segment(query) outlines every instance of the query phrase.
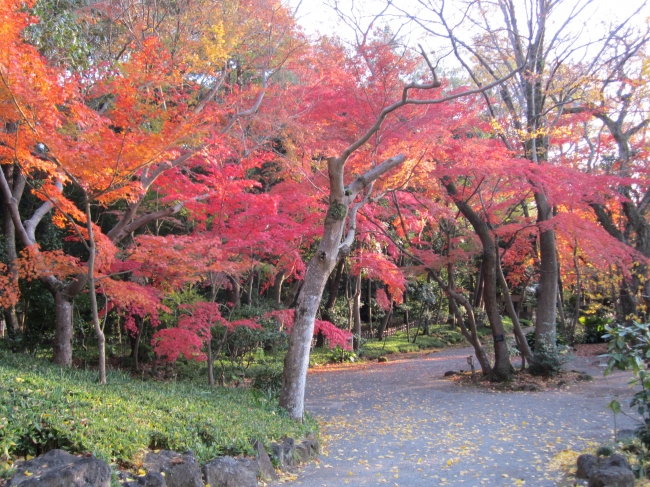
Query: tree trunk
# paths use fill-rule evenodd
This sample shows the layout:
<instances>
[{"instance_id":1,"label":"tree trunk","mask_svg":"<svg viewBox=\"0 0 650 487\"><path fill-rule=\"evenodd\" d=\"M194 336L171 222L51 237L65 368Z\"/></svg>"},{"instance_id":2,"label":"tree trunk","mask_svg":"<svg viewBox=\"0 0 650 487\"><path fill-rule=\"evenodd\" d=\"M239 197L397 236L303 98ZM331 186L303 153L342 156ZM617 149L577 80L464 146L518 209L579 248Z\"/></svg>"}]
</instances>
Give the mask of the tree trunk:
<instances>
[{"instance_id":1,"label":"tree trunk","mask_svg":"<svg viewBox=\"0 0 650 487\"><path fill-rule=\"evenodd\" d=\"M10 281L15 289L19 289L18 256L16 244L16 230L13 222L9 205L3 204L2 209L5 250L7 255L7 264ZM1 167L11 188L12 195L18 202L21 199L25 184L24 178L20 177L19 169L13 164L8 164ZM4 309L4 315L7 334L9 338L13 338L20 330L20 324L16 312L15 306L12 305ZM0 200L3 195L0 192Z\"/></svg>"},{"instance_id":2,"label":"tree trunk","mask_svg":"<svg viewBox=\"0 0 650 487\"><path fill-rule=\"evenodd\" d=\"M207 359L208 385L212 387L214 384L214 375L213 371L214 363L212 353L212 348L211 344L212 340L212 335L210 331L210 335L207 341Z\"/></svg>"},{"instance_id":3,"label":"tree trunk","mask_svg":"<svg viewBox=\"0 0 650 487\"><path fill-rule=\"evenodd\" d=\"M99 361L99 380L100 384L106 384L106 370L105 347L105 338L99 317L94 275L96 252L96 248L93 230L93 226L90 207L90 202L86 199L86 212L89 253L89 258L87 263L88 269L88 282L91 305L92 318L98 343Z\"/></svg>"},{"instance_id":4,"label":"tree trunk","mask_svg":"<svg viewBox=\"0 0 650 487\"><path fill-rule=\"evenodd\" d=\"M141 340L142 333L144 326L144 319L138 315L134 315L134 319L137 325L137 331L136 336L134 342L132 353L133 361L133 368L136 372L140 369L139 364L139 348Z\"/></svg>"},{"instance_id":5,"label":"tree trunk","mask_svg":"<svg viewBox=\"0 0 650 487\"><path fill-rule=\"evenodd\" d=\"M281 305L282 303L281 299L282 287L285 278L286 272L285 268L276 274L272 290L272 299L275 305Z\"/></svg>"},{"instance_id":6,"label":"tree trunk","mask_svg":"<svg viewBox=\"0 0 650 487\"><path fill-rule=\"evenodd\" d=\"M72 336L73 328L72 324L73 316L73 299L68 296L62 291L57 291L54 296L55 300L55 326L54 349L52 361L57 365L68 366L72 366Z\"/></svg>"},{"instance_id":7,"label":"tree trunk","mask_svg":"<svg viewBox=\"0 0 650 487\"><path fill-rule=\"evenodd\" d=\"M285 357L280 402L280 406L285 408L292 419L302 420L304 411L304 398L311 341L313 336L314 322L327 280L338 261L344 256L349 254L356 232L356 215L359 208L366 202L375 179L403 162L406 158L401 155L388 159L344 186L344 170L347 159L353 150L348 148L341 157L328 158L328 171L330 183L329 206L325 220L323 234L315 254L309 262L305 272L304 283L297 300L294 323L289 340L289 347ZM368 194L350 210L350 206L358 195L366 189ZM342 238L349 210L350 212L345 239ZM378 130L380 122L375 124Z\"/></svg>"},{"instance_id":8,"label":"tree trunk","mask_svg":"<svg viewBox=\"0 0 650 487\"><path fill-rule=\"evenodd\" d=\"M482 264L478 266L477 277L477 281L473 297L472 304L474 308L480 307L482 303L483 289L484 281L483 279Z\"/></svg>"},{"instance_id":9,"label":"tree trunk","mask_svg":"<svg viewBox=\"0 0 650 487\"><path fill-rule=\"evenodd\" d=\"M456 198L458 193L455 184L448 179L444 179L443 183L449 195L453 198L458 209L468 220L479 237L483 248L482 258L483 296L486 313L491 327L494 343L495 363L492 369L492 378L499 380L508 380L512 374L513 368L510 362L504 327L501 319L497 294L496 248L495 241L485 220L464 200Z\"/></svg>"},{"instance_id":10,"label":"tree trunk","mask_svg":"<svg viewBox=\"0 0 650 487\"><path fill-rule=\"evenodd\" d=\"M358 351L360 347L361 329L361 319L360 315L361 297L361 274L355 278L355 288L353 298L353 309L354 331L354 335L353 350Z\"/></svg>"},{"instance_id":11,"label":"tree trunk","mask_svg":"<svg viewBox=\"0 0 650 487\"><path fill-rule=\"evenodd\" d=\"M558 281L558 270L555 231L551 229L539 233L540 251L540 274L538 292L537 320L535 328L535 352L537 352L542 344L549 350L554 350L556 345L556 329ZM551 219L551 210L543 193L535 193L535 199L538 210L538 223L542 223Z\"/></svg>"},{"instance_id":12,"label":"tree trunk","mask_svg":"<svg viewBox=\"0 0 650 487\"><path fill-rule=\"evenodd\" d=\"M392 315L393 309L393 301L389 297L390 301L390 307L380 322L377 332L377 337L379 341L383 340L385 331L390 321Z\"/></svg>"},{"instance_id":13,"label":"tree trunk","mask_svg":"<svg viewBox=\"0 0 650 487\"><path fill-rule=\"evenodd\" d=\"M289 293L285 298L283 305L288 308L290 308L294 306L304 283L304 280L296 280L293 285Z\"/></svg>"},{"instance_id":14,"label":"tree trunk","mask_svg":"<svg viewBox=\"0 0 650 487\"><path fill-rule=\"evenodd\" d=\"M452 286L453 280L453 266L451 266L448 273L449 277L449 284L445 284L437 273L433 269L428 269L429 274L441 287L448 297L450 308L457 320L462 334L474 348L477 359L481 367L483 375L487 377L493 372L487 355L478 335L475 318L472 305L466 298L455 291ZM466 310L470 327L470 330L467 329L459 310L456 301L458 301Z\"/></svg>"},{"instance_id":15,"label":"tree trunk","mask_svg":"<svg viewBox=\"0 0 650 487\"><path fill-rule=\"evenodd\" d=\"M513 329L522 357L522 365L527 359L529 363L532 359L532 354L525 336L521 328L518 315L514 308L510 293L510 291L500 263L500 256L497 254L497 276L503 291L507 312L513 323ZM497 246L497 253L499 251Z\"/></svg>"},{"instance_id":16,"label":"tree trunk","mask_svg":"<svg viewBox=\"0 0 650 487\"><path fill-rule=\"evenodd\" d=\"M368 282L368 298L367 302L368 308L368 322L369 330L372 330L372 307L371 303L372 297L372 281L369 277Z\"/></svg>"},{"instance_id":17,"label":"tree trunk","mask_svg":"<svg viewBox=\"0 0 650 487\"><path fill-rule=\"evenodd\" d=\"M249 276L245 283L245 289L243 299L244 304L250 307L252 304L252 296L255 273L256 272L252 271Z\"/></svg>"},{"instance_id":18,"label":"tree trunk","mask_svg":"<svg viewBox=\"0 0 650 487\"><path fill-rule=\"evenodd\" d=\"M241 305L241 287L238 280L235 277L228 275L228 279L232 287L228 291L228 301L232 309L238 309Z\"/></svg>"},{"instance_id":19,"label":"tree trunk","mask_svg":"<svg viewBox=\"0 0 650 487\"><path fill-rule=\"evenodd\" d=\"M294 419L302 419L304 408L304 395L310 348L314 326L314 322L326 281L334 266L335 259L320 259L319 252L336 252L340 238L340 233L336 234L335 229L328 229L326 224L326 232L321 242L317 255L312 258L308 264L302 288L298 297L294 323L289 340L289 347L285 358L280 403L288 412L290 417Z\"/></svg>"},{"instance_id":20,"label":"tree trunk","mask_svg":"<svg viewBox=\"0 0 650 487\"><path fill-rule=\"evenodd\" d=\"M336 268L336 272L333 278L329 280L328 298L323 311L322 315L324 320L332 321L329 312L334 308L338 295L340 284L342 279L345 261L345 258L339 260Z\"/></svg>"}]
</instances>

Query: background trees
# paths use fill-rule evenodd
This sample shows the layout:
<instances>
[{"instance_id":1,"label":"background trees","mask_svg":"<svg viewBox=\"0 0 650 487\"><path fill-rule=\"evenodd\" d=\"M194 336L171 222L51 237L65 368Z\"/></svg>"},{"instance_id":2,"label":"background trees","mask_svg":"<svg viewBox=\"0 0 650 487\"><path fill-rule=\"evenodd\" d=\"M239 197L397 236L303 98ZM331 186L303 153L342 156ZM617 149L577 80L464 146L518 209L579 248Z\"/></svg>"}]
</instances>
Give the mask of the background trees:
<instances>
[{"instance_id":1,"label":"background trees","mask_svg":"<svg viewBox=\"0 0 650 487\"><path fill-rule=\"evenodd\" d=\"M473 345L484 373L502 379L512 374L505 322L513 324L518 348L528 361L535 360L519 324L537 315L535 347L554 348L556 329L570 341L579 322L588 313L625 321L646 316L648 240L646 162L646 33L613 26L585 52L579 45L574 23L587 4L576 5L564 23L552 24L560 3L538 0L527 14L514 1L420 3L421 11L399 13L442 43L466 71L449 82L441 76L430 53L407 43L387 27L358 25L355 45L333 38L310 39L300 30L289 8L275 2L168 2L108 1L92 5L41 0L22 8L22 2L7 2L1 7L0 86L0 190L3 232L0 300L8 342L17 351L44 347L58 365L69 365L92 344L112 343L127 334L134 369L183 360L208 360L209 382L214 383L214 357L243 357L243 350L278 349L290 330L280 402L294 419L302 417L304 387L312 338L347 348L350 334L375 333L380 336L399 320L426 332L431 324L450 322ZM458 7L472 27L453 22ZM480 336L484 326L490 326L491 344Z\"/></svg>"}]
</instances>

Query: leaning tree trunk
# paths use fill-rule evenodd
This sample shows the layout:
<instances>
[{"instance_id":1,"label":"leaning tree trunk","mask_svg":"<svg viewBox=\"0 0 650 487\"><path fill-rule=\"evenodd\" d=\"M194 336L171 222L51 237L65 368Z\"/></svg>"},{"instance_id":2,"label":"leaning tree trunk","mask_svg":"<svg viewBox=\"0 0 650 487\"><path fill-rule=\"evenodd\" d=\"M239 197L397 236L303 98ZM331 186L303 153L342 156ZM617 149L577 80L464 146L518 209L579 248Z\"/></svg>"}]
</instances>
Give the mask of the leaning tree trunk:
<instances>
[{"instance_id":1,"label":"leaning tree trunk","mask_svg":"<svg viewBox=\"0 0 650 487\"><path fill-rule=\"evenodd\" d=\"M530 363L532 359L532 353L529 346L520 324L518 314L515 309L512 300L509 288L502 269L497 246L497 276L503 292L507 312L513 323L513 331L517 342L519 346L522 357L522 367L523 369L523 364L526 360Z\"/></svg>"},{"instance_id":2,"label":"leaning tree trunk","mask_svg":"<svg viewBox=\"0 0 650 487\"><path fill-rule=\"evenodd\" d=\"M302 287L298 296L294 322L289 341L289 347L285 358L280 403L288 412L290 417L294 419L302 419L304 410L304 396L311 341L313 336L315 319L326 282L335 265L342 233L343 221L333 221L329 215L325 225L325 232L316 254L308 263Z\"/></svg>"},{"instance_id":3,"label":"leaning tree trunk","mask_svg":"<svg viewBox=\"0 0 650 487\"><path fill-rule=\"evenodd\" d=\"M280 404L293 419L302 419L304 411L304 398L311 340L313 336L314 322L327 280L339 259L348 254L356 232L356 212L367 200L367 196L351 210L345 241L343 235L350 206L355 200L358 194L368 188L368 194L372 189L372 183L379 177L404 161L406 157L399 155L388 159L345 186L344 181L344 167L351 151L345 151L341 158L328 158L328 170L330 182L330 193L329 206L325 220L323 234L316 252L307 265L302 288L298 296L293 326L289 341L289 347L285 357Z\"/></svg>"},{"instance_id":4,"label":"leaning tree trunk","mask_svg":"<svg viewBox=\"0 0 650 487\"><path fill-rule=\"evenodd\" d=\"M284 268L276 274L274 282L272 289L272 298L273 302L277 305L281 305L282 303L281 299L282 287L287 272Z\"/></svg>"},{"instance_id":5,"label":"leaning tree trunk","mask_svg":"<svg viewBox=\"0 0 650 487\"><path fill-rule=\"evenodd\" d=\"M448 193L453 198L458 209L470 223L480 239L483 248L482 259L483 293L485 308L492 332L494 344L495 362L492 371L492 378L499 380L508 380L512 374L513 368L510 362L509 353L497 298L497 272L496 245L486 221L464 200L457 198L458 192L454 183L446 178L442 180Z\"/></svg>"},{"instance_id":6,"label":"leaning tree trunk","mask_svg":"<svg viewBox=\"0 0 650 487\"><path fill-rule=\"evenodd\" d=\"M487 377L491 374L492 370L489 359L478 335L473 306L465 297L457 292L453 288L454 277L453 264L448 267L449 283L445 283L437 272L432 269L428 269L429 274L439 285L448 297L450 309L457 321L462 334L473 347L478 361L481 367L483 375ZM466 309L467 313L470 330L468 330L456 302L461 304Z\"/></svg>"}]
</instances>

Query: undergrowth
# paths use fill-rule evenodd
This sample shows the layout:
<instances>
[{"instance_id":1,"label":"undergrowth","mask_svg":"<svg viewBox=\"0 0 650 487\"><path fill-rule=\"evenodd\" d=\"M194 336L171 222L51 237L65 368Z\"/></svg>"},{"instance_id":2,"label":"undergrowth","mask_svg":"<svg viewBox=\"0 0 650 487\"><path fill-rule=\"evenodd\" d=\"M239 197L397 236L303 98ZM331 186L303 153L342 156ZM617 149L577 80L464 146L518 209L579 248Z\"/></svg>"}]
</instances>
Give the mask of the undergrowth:
<instances>
[{"instance_id":1,"label":"undergrowth","mask_svg":"<svg viewBox=\"0 0 650 487\"><path fill-rule=\"evenodd\" d=\"M253 454L252 440L257 439L266 444L286 436L301 437L306 433L317 429L316 423L308 417L304 425L288 419L274 398L255 390L204 387L189 383L143 382L120 372L109 372L107 386L98 385L95 372L60 368L31 356L8 353L0 350L0 462L20 456L37 455L54 448L61 448L73 453L90 452L107 461L136 466L147 449L192 450L201 463L221 455Z\"/></svg>"}]
</instances>

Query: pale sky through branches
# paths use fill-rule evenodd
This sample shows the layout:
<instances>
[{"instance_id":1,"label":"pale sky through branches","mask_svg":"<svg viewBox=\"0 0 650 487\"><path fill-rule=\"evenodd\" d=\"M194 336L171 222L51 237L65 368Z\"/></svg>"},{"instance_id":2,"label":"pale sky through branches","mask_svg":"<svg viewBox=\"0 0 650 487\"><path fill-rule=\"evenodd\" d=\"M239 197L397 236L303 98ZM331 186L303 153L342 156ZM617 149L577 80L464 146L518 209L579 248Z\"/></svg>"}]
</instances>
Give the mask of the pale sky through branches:
<instances>
[{"instance_id":1,"label":"pale sky through branches","mask_svg":"<svg viewBox=\"0 0 650 487\"><path fill-rule=\"evenodd\" d=\"M308 34L317 35L337 36L353 42L354 38L353 29L338 17L332 6L336 4L345 15L350 15L353 11L356 22L363 29L380 13L385 11L386 15L374 22L377 27L388 23L393 32L399 31L414 43L421 40L423 33L413 26L405 26L405 18L398 18L398 9L413 15L422 11L424 4L437 4L437 0L397 0L393 2L394 8L386 8L388 2L380 0L361 1L347 0L289 0L294 8L299 5L298 12L299 22ZM588 39L598 35L603 31L603 23L615 23L627 18L644 3L643 0L592 0L584 10L584 14L580 18L580 22L587 22L581 38ZM571 9L577 2L573 0L563 0L551 17L557 22L563 22L569 16ZM633 23L640 26L648 22L650 15L650 5L645 5L641 12L632 19ZM465 0L446 0L448 13L468 2ZM514 0L522 10L522 21L524 16L523 0Z\"/></svg>"}]
</instances>

